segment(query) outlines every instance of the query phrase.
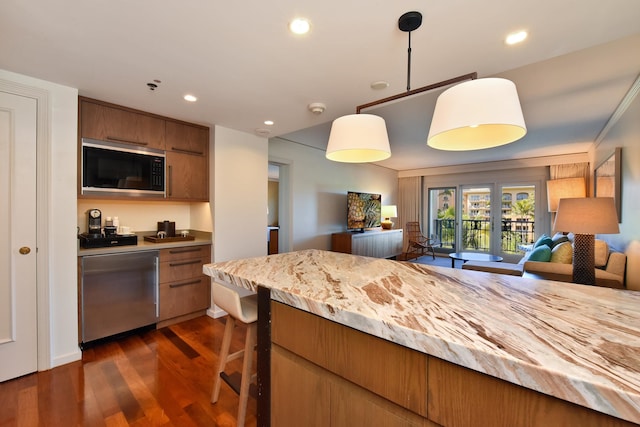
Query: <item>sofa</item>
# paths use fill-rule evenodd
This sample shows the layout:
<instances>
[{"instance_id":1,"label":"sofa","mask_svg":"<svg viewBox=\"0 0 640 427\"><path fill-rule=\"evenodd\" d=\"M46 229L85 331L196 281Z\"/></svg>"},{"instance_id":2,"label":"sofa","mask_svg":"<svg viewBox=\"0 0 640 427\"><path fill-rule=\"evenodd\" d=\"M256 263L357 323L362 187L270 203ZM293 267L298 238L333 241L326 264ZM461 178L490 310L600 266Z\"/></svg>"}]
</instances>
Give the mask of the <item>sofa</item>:
<instances>
[{"instance_id":1,"label":"sofa","mask_svg":"<svg viewBox=\"0 0 640 427\"><path fill-rule=\"evenodd\" d=\"M566 235L559 233L552 237L544 235L539 238L533 246L532 250L526 253L518 263L488 262L469 261L463 264L462 269L519 276L566 282L572 282L573 267L572 262L573 249L572 244L572 234ZM596 239L595 244L595 267L596 285L610 288L625 289L625 274L627 263L627 256L623 253L612 251L604 241Z\"/></svg>"}]
</instances>

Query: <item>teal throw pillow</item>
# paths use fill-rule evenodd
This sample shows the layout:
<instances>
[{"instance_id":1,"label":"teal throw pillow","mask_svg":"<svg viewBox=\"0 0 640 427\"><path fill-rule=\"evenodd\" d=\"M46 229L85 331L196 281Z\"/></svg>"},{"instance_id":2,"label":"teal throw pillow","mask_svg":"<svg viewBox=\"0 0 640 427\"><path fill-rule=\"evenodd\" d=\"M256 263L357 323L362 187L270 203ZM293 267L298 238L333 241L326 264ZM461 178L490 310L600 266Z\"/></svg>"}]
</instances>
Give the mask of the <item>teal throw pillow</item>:
<instances>
[{"instance_id":1,"label":"teal throw pillow","mask_svg":"<svg viewBox=\"0 0 640 427\"><path fill-rule=\"evenodd\" d=\"M552 247L553 243L552 238L546 235L546 234L542 234L534 244L534 248L536 248L543 245L547 245L550 249Z\"/></svg>"},{"instance_id":2,"label":"teal throw pillow","mask_svg":"<svg viewBox=\"0 0 640 427\"><path fill-rule=\"evenodd\" d=\"M549 246L545 244L537 247L529 254L528 261L535 261L548 262L550 261L552 252Z\"/></svg>"}]
</instances>

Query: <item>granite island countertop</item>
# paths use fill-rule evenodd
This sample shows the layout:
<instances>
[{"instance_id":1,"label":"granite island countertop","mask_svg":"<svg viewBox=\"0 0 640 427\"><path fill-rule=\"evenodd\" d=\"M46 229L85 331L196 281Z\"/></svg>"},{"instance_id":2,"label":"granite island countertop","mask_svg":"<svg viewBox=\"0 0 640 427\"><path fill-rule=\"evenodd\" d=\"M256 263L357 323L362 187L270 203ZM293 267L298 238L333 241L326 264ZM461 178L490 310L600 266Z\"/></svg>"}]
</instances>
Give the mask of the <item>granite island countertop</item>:
<instances>
[{"instance_id":1,"label":"granite island countertop","mask_svg":"<svg viewBox=\"0 0 640 427\"><path fill-rule=\"evenodd\" d=\"M629 421L640 423L640 292L586 286L387 260L316 250L303 251L209 264L203 267L204 273L217 280L255 291L259 285L270 288L272 299L401 345L504 380Z\"/></svg>"}]
</instances>

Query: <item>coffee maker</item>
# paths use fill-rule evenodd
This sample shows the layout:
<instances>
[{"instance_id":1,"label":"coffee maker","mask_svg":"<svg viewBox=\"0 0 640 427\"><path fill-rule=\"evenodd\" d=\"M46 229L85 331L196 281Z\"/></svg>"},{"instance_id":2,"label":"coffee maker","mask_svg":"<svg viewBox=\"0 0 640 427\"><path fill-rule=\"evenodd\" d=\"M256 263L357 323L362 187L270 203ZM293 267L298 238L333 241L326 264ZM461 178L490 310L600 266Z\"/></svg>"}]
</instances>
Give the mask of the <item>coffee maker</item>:
<instances>
[{"instance_id":1,"label":"coffee maker","mask_svg":"<svg viewBox=\"0 0 640 427\"><path fill-rule=\"evenodd\" d=\"M112 225L105 225L104 230L102 227L102 212L98 209L91 209L87 211L87 232L78 235L80 242L80 247L85 248L97 248L113 246L133 245L137 245L137 235L130 235L124 236L116 234L116 227Z\"/></svg>"},{"instance_id":2,"label":"coffee maker","mask_svg":"<svg viewBox=\"0 0 640 427\"><path fill-rule=\"evenodd\" d=\"M100 237L102 233L102 212L98 209L90 209L87 213L88 223L87 234L92 237Z\"/></svg>"}]
</instances>

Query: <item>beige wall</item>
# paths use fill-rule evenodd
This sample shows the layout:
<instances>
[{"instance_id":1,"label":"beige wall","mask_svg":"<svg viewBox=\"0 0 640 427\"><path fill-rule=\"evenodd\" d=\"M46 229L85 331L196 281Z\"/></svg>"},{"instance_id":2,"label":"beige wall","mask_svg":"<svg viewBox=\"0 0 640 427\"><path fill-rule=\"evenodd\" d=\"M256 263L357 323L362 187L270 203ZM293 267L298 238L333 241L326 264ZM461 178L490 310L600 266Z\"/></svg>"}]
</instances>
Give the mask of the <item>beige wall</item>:
<instances>
[{"instance_id":1,"label":"beige wall","mask_svg":"<svg viewBox=\"0 0 640 427\"><path fill-rule=\"evenodd\" d=\"M600 143L590 152L591 158L591 164L597 166L607 159L614 151L616 147L622 147L622 189L622 221L619 225L620 233L616 235L601 235L597 237L609 242L612 247L620 251L625 251L632 241L640 241L640 198L640 99L636 92L629 101L628 106L618 119L616 123L612 125ZM640 84L640 79L636 86Z\"/></svg>"},{"instance_id":2,"label":"beige wall","mask_svg":"<svg viewBox=\"0 0 640 427\"><path fill-rule=\"evenodd\" d=\"M214 253L213 258L216 262L263 255L267 255L267 193L268 171L268 146L266 138L217 126L215 126L214 140L214 202L212 207L214 224Z\"/></svg>"},{"instance_id":3,"label":"beige wall","mask_svg":"<svg viewBox=\"0 0 640 427\"><path fill-rule=\"evenodd\" d=\"M396 204L398 187L397 172L392 170L371 164L353 164L334 162L326 159L324 151L274 138L269 141L269 159L277 163L287 163L290 170L290 196L291 220L289 224L282 222L284 212L280 211L280 221L281 233L288 233L283 228L289 227L290 250L299 250L312 248L329 250L331 246L331 233L345 231L347 219L347 191L369 192L382 194L382 204ZM287 187L281 177L280 186Z\"/></svg>"}]
</instances>

